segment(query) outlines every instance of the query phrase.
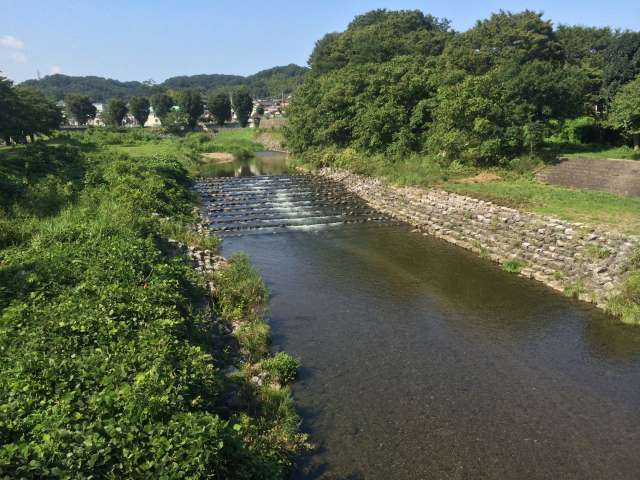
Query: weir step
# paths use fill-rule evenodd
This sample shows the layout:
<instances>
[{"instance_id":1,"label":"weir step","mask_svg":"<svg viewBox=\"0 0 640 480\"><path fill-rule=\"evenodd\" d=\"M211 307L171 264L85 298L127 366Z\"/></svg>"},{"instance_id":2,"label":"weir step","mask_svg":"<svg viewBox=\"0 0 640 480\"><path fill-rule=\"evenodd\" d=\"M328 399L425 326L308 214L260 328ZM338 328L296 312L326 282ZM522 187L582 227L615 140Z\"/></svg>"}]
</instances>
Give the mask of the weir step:
<instances>
[{"instance_id":1,"label":"weir step","mask_svg":"<svg viewBox=\"0 0 640 480\"><path fill-rule=\"evenodd\" d=\"M334 226L367 223L378 225L394 225L399 223L387 215L373 209L357 196L349 192L339 183L306 175L277 175L273 176L239 177L221 177L198 179L195 189L203 199L203 214L209 221L208 226L210 230L221 236L307 230L318 230Z\"/></svg>"}]
</instances>

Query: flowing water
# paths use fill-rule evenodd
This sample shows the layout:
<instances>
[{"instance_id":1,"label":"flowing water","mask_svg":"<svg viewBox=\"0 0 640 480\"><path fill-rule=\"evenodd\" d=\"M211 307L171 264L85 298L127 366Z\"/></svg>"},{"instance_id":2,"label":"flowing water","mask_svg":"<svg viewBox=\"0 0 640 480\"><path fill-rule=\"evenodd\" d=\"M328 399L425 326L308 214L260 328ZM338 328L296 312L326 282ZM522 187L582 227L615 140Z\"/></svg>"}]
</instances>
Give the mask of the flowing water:
<instances>
[{"instance_id":1,"label":"flowing water","mask_svg":"<svg viewBox=\"0 0 640 480\"><path fill-rule=\"evenodd\" d=\"M271 288L270 317L275 349L284 349L301 359L303 367L293 392L304 424L318 448L296 468L293 479L640 479L640 330L619 325L591 306L566 299L540 284L513 276L463 250L418 234L372 211L334 185L299 176L258 176L203 182L198 186L206 196L206 210L213 227L225 235L223 254L246 251Z\"/></svg>"}]
</instances>

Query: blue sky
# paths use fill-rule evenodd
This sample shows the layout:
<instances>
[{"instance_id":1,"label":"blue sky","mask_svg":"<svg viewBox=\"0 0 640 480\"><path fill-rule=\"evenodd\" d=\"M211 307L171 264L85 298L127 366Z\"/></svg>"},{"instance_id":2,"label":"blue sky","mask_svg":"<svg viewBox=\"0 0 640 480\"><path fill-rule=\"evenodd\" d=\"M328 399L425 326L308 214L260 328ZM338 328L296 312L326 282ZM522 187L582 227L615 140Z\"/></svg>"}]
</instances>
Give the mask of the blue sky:
<instances>
[{"instance_id":1,"label":"blue sky","mask_svg":"<svg viewBox=\"0 0 640 480\"><path fill-rule=\"evenodd\" d=\"M0 0L0 72L16 82L35 77L38 69L42 75L59 72L71 75L96 75L125 80L145 80L151 78L159 82L171 76L210 73L250 74L269 67L291 63L305 64L316 40L328 32L343 30L354 16L375 8L400 9L420 9L436 16L449 18L456 30L465 30L481 19L500 9L518 11L527 8L542 12L556 23L604 26L640 30L640 2L631 0L551 0L507 1L435 0L429 1L377 0L262 0L127 0Z\"/></svg>"}]
</instances>

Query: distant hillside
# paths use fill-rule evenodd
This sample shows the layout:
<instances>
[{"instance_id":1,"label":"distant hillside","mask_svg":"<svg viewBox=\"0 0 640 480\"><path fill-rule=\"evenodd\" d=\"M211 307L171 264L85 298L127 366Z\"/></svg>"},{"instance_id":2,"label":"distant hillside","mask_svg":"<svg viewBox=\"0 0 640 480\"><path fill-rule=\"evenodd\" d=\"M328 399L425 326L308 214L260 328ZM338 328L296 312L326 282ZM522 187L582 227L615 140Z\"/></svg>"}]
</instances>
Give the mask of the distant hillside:
<instances>
[{"instance_id":1,"label":"distant hillside","mask_svg":"<svg viewBox=\"0 0 640 480\"><path fill-rule=\"evenodd\" d=\"M70 76L59 74L47 76L39 80L27 80L22 84L34 86L39 89L47 96L57 101L63 99L66 94L76 92L88 95L96 102L104 102L113 97L127 98L137 95L150 95L157 91L167 89L178 90L190 88L195 88L204 92L233 89L242 86L246 86L254 96L273 96L293 92L301 82L308 69L294 64L290 64L262 71L248 77L219 74L183 76L172 77L157 85L151 85L146 82L131 81L126 82L94 76Z\"/></svg>"}]
</instances>

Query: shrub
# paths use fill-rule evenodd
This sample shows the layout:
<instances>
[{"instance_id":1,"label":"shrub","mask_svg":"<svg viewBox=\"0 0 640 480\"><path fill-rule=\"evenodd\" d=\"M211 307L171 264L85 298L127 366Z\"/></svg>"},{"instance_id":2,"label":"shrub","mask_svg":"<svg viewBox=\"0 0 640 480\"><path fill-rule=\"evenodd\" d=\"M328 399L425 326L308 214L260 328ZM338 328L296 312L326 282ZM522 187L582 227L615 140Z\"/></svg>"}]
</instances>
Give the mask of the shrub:
<instances>
[{"instance_id":1,"label":"shrub","mask_svg":"<svg viewBox=\"0 0 640 480\"><path fill-rule=\"evenodd\" d=\"M181 258L166 257L157 241L158 213L181 225L189 218L194 204L185 170L174 158L162 157L129 159L109 153L92 154L90 158L71 148L38 146L26 149L35 154L14 164L8 183L17 187L4 197L0 225L0 461L0 478L141 478L264 478L282 478L301 440L290 397L282 398L274 412L275 400L261 404L267 393L257 395L258 409L218 412L227 385L215 366L220 362L210 351L212 321L197 309L204 293L191 266ZM244 258L237 257L223 283L223 310L247 315L266 299L266 287ZM22 178L57 185L72 184L74 195L54 196L57 211L42 219L28 214ZM244 419L241 429L236 428L238 418Z\"/></svg>"},{"instance_id":2,"label":"shrub","mask_svg":"<svg viewBox=\"0 0 640 480\"><path fill-rule=\"evenodd\" d=\"M300 362L285 352L279 352L274 357L264 360L261 364L262 368L281 384L287 384L295 380L297 372L300 367Z\"/></svg>"},{"instance_id":3,"label":"shrub","mask_svg":"<svg viewBox=\"0 0 640 480\"><path fill-rule=\"evenodd\" d=\"M522 270L524 266L524 262L518 259L511 259L506 261L503 265L503 270L507 272L512 273L519 274Z\"/></svg>"}]
</instances>

